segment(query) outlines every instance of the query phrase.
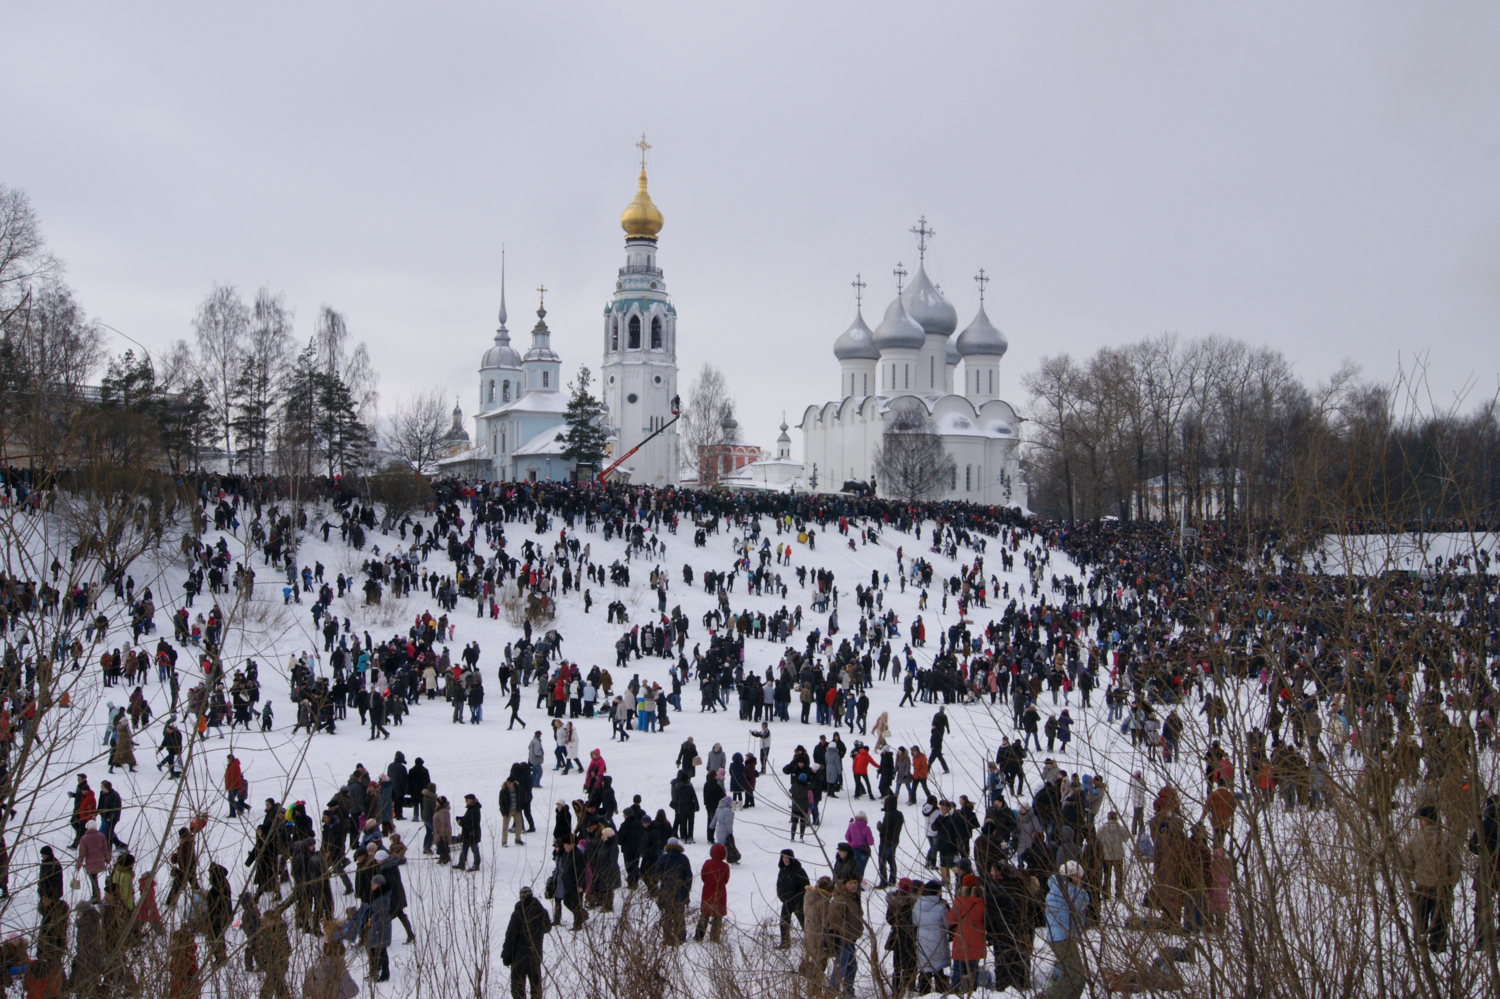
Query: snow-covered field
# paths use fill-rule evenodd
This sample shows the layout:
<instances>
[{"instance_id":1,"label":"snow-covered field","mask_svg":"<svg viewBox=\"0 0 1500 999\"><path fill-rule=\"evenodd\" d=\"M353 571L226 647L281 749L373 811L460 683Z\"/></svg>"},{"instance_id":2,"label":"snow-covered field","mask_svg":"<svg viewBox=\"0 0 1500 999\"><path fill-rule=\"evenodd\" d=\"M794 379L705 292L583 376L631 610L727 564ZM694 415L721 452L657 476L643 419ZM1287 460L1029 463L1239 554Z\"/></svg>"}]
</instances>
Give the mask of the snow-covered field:
<instances>
[{"instance_id":1,"label":"snow-covered field","mask_svg":"<svg viewBox=\"0 0 1500 999\"><path fill-rule=\"evenodd\" d=\"M82 735L61 750L71 762L67 778L33 790L33 807L57 820L52 845L66 848L72 770L115 782L126 804L119 835L131 844L163 842L164 809L176 794L209 817L202 850L229 868L236 892L249 876L243 863L264 798L305 802L313 818L358 763L379 774L400 750L409 764L421 757L458 816L464 794L475 794L485 809L484 864L494 870L499 933L521 884L540 889L552 867L550 831L554 804L584 797L581 774L554 771L549 717L536 706L536 686L524 690L521 713L527 725L510 730L494 669L519 631L505 621L476 616L474 601L459 601L448 646L455 660L468 642L479 642L487 692L482 724L453 724L447 702L422 700L388 738L372 742L352 708L335 735L290 735L296 715L288 699L288 659L323 647L310 611L311 603L283 605L281 575L251 555L259 577L255 599L231 624L225 648L226 673L251 656L259 663L263 697L275 704L275 729L209 733L181 786L154 768L152 753L168 710L168 690L154 681L145 689L155 711L155 723L136 737L140 771L106 774L102 756L107 702L123 703L127 688L99 689L95 664L73 707L91 718ZM660 536L667 549L658 560L631 563L632 586L592 585L593 611L585 614L580 592L560 597L555 627L563 637L562 654L574 664L611 668L617 694L634 673L670 691L669 659L632 659L625 674L615 668L614 644L623 628L605 623L606 604L623 599L634 623L655 617L656 597L643 583L653 565L660 565L671 583L666 606L681 605L691 625L686 650L709 641L701 619L718 598L681 582L684 563L696 572L730 570L740 532L723 530L695 549L690 528ZM939 580L980 555L961 546L954 561L930 549L931 521L920 537L888 530L876 544L849 544L830 527L812 550L762 520L772 544L793 543L793 565L778 568L790 591L787 598L745 595L742 578L731 597L732 608L767 612L802 606L804 623L791 642L802 649L810 626L827 630L827 616L810 614L810 591L796 584L796 566L830 570L840 593L840 638L857 631L856 583L868 584L872 570L892 577L882 599L900 618L899 651L918 608L919 588L897 586L897 549L932 561ZM751 751L750 722L739 720L733 693L727 711L701 713L696 683L689 683L665 733L633 733L629 743L613 742L607 718L579 719L582 757L601 749L622 808L638 793L649 811L667 807L678 746L691 735L704 755L717 742L727 754ZM728 883L731 922L744 929L776 916L775 875L778 852L789 844L787 799L780 771L798 744L811 748L832 728L800 724L795 699L789 724L772 723L771 773L760 779L757 808L737 813L735 837L743 858ZM1129 817L1126 780L1145 761L1106 719L1101 688L1090 710L1041 698L1042 718L1068 705L1076 722L1074 744L1056 755L1063 769L1104 775L1113 807ZM1004 701L950 706L953 728L945 744L951 771L932 774L933 791L956 800L961 793L982 804L985 767L1001 736L1014 736ZM549 754L533 807L538 829L522 846L500 847L496 802L501 781L539 728ZM794 847L813 879L830 870L834 848L856 811L868 811L873 829L879 806L852 798L853 778L845 762L845 793L824 802L819 834ZM377 641L406 631L421 612L441 610L424 592L368 608L357 589L332 609ZM934 704L899 707L901 684L888 679L872 689L869 722L889 711L891 744L927 747ZM329 544L310 531L298 552L301 564L323 563L328 581L341 572L353 577L362 558L402 546L402 539L371 532L362 554L341 543L335 530ZM158 599L157 626L170 637L170 614L180 605L185 568L171 553L161 553L134 567L137 586L152 585ZM248 815L230 820L220 786L228 752L238 755L250 784ZM924 819L906 800L901 873L923 881ZM420 855L421 824L409 814L397 829L412 847L411 862L435 872L408 871L408 892L420 893L431 876L457 877ZM939 632L956 619L935 584L924 612L929 647L915 650L919 663L930 663ZM591 561L605 566L626 556L623 542L581 530L580 541L591 546ZM993 538L983 568L1033 602L1021 557L1015 572L1003 573ZM564 525L559 517L541 538L530 523L505 524L509 552L529 538L550 545ZM749 639L745 664L763 672L782 658L781 646ZM1041 596L1057 603L1050 577L1076 573L1061 554L1053 553ZM695 871L708 856L706 813L697 816L698 842L687 850ZM14 866L31 870L41 839L14 845ZM5 930L29 928L34 917L30 906L11 906ZM1005 605L992 595L989 608L972 607L976 635ZM409 959L397 926L392 987L399 984ZM1195 760L1180 763L1188 798L1196 794ZM870 892L868 918L883 925L883 896ZM195 681L191 652L181 660L184 693ZM425 567L445 574L452 565L436 553ZM1045 752L1026 763L1032 790ZM117 627L108 645L124 649L130 635ZM118 623L124 610L105 596L105 610ZM231 553L238 559L244 542L225 534ZM192 613L211 606L200 594ZM142 857L137 869L147 869L156 858ZM1190 730L1202 721L1186 710ZM847 746L862 736L843 731Z\"/></svg>"}]
</instances>

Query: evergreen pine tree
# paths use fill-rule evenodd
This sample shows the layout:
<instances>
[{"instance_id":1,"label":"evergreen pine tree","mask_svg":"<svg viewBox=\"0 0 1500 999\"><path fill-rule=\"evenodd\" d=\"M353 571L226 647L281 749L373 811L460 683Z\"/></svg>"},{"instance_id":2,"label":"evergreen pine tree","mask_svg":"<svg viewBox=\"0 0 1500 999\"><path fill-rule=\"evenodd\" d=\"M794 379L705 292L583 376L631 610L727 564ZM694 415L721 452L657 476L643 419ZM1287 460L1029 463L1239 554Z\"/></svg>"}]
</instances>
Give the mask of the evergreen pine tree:
<instances>
[{"instance_id":1,"label":"evergreen pine tree","mask_svg":"<svg viewBox=\"0 0 1500 999\"><path fill-rule=\"evenodd\" d=\"M577 378L570 386L572 390L565 417L567 429L562 438L566 445L562 455L580 465L600 466L605 453L606 436L602 424L604 405L588 391L592 374L587 366L581 366Z\"/></svg>"}]
</instances>

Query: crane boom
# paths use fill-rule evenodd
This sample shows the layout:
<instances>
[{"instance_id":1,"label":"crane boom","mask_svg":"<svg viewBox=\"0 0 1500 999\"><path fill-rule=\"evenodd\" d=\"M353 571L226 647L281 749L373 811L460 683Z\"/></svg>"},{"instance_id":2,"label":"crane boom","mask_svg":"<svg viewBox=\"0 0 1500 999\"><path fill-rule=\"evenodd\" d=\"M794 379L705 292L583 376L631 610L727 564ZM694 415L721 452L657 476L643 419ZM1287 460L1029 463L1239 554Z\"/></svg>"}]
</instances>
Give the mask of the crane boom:
<instances>
[{"instance_id":1,"label":"crane boom","mask_svg":"<svg viewBox=\"0 0 1500 999\"><path fill-rule=\"evenodd\" d=\"M626 460L652 440L679 421L681 415L680 400L679 396L674 396L671 401L672 419L668 421L635 446L630 449L597 474L596 480L599 484L603 484L609 474L619 467Z\"/></svg>"}]
</instances>

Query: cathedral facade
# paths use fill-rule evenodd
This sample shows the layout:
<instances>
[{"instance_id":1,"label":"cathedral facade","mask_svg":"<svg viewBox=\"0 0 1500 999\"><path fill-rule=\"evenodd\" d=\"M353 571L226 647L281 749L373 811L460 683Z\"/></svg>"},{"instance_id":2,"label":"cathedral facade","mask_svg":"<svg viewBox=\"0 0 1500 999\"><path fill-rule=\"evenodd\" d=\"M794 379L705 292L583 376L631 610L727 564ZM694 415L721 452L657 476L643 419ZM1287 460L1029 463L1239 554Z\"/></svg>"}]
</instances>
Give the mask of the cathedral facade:
<instances>
[{"instance_id":1,"label":"cathedral facade","mask_svg":"<svg viewBox=\"0 0 1500 999\"><path fill-rule=\"evenodd\" d=\"M677 395L676 314L656 259L657 237L663 221L647 190L643 139L638 191L619 219L625 234L625 264L619 270L612 298L604 308L603 357L596 386L605 404L610 453L605 464L630 450L670 420L672 400ZM544 302L539 304L530 347L523 356L510 342L502 265L499 323L494 342L480 360L476 445L438 464L446 472L500 480L558 481L575 475L574 463L562 456L568 398L563 381L561 357L552 349ZM628 458L614 474L633 483L660 486L678 484L678 439L670 428Z\"/></svg>"},{"instance_id":2,"label":"cathedral facade","mask_svg":"<svg viewBox=\"0 0 1500 999\"><path fill-rule=\"evenodd\" d=\"M923 221L919 227L920 267L907 285L900 284L880 323L871 330L857 306L855 321L835 341L832 349L840 367L839 397L806 409L799 427L804 433L804 478L815 491L839 491L846 481L874 481L880 495L890 495L875 470L875 458L889 419L902 408L918 408L932 420L944 448L955 464L946 482L939 483L930 499L967 501L985 505L1026 508L1026 489L1019 476L1019 417L1013 405L1001 398L1001 364L1009 341L989 319L983 305L984 274L979 273L980 303L974 319L959 333L957 312L925 271L925 241L931 234ZM906 274L897 268L898 283Z\"/></svg>"}]
</instances>

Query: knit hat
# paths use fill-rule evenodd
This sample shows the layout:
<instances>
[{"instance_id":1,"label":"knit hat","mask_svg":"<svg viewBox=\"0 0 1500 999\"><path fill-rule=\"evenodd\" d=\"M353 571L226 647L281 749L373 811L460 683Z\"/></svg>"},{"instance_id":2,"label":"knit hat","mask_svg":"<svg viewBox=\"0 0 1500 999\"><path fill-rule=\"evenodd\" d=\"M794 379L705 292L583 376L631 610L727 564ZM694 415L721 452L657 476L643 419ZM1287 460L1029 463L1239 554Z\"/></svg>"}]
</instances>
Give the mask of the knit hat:
<instances>
[{"instance_id":1,"label":"knit hat","mask_svg":"<svg viewBox=\"0 0 1500 999\"><path fill-rule=\"evenodd\" d=\"M681 840L676 837L672 837L664 844L668 847L682 847Z\"/></svg>"},{"instance_id":2,"label":"knit hat","mask_svg":"<svg viewBox=\"0 0 1500 999\"><path fill-rule=\"evenodd\" d=\"M533 893L531 887L523 885L520 889L519 895L523 898L531 898Z\"/></svg>"},{"instance_id":3,"label":"knit hat","mask_svg":"<svg viewBox=\"0 0 1500 999\"><path fill-rule=\"evenodd\" d=\"M1081 866L1077 861L1069 860L1060 866L1058 873L1065 877L1077 876L1081 877L1083 873Z\"/></svg>"},{"instance_id":4,"label":"knit hat","mask_svg":"<svg viewBox=\"0 0 1500 999\"><path fill-rule=\"evenodd\" d=\"M913 883L909 877L903 877L898 882L898 888L902 891L908 892L912 890Z\"/></svg>"},{"instance_id":5,"label":"knit hat","mask_svg":"<svg viewBox=\"0 0 1500 999\"><path fill-rule=\"evenodd\" d=\"M374 859L378 862L383 862L389 858L389 854L384 850L378 850L374 855Z\"/></svg>"},{"instance_id":6,"label":"knit hat","mask_svg":"<svg viewBox=\"0 0 1500 999\"><path fill-rule=\"evenodd\" d=\"M789 848L787 848L780 851L780 855L786 857L795 858L793 850Z\"/></svg>"},{"instance_id":7,"label":"knit hat","mask_svg":"<svg viewBox=\"0 0 1500 999\"><path fill-rule=\"evenodd\" d=\"M978 878L972 874L967 874L962 877L961 884L964 887L974 887L978 886L979 882Z\"/></svg>"}]
</instances>

